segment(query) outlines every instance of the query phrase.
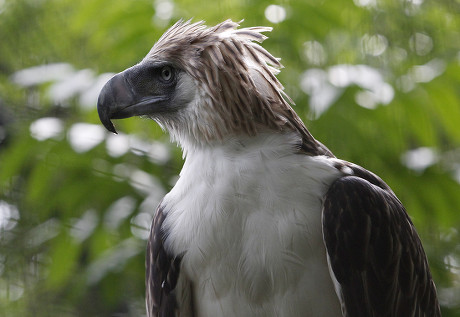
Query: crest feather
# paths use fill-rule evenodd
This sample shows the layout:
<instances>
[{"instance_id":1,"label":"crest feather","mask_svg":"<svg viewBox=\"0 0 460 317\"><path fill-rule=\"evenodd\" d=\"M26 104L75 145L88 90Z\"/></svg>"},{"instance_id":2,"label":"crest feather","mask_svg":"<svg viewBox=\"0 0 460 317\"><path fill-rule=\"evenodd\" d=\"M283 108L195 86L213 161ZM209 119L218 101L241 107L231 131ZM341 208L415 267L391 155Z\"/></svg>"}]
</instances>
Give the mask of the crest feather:
<instances>
[{"instance_id":1,"label":"crest feather","mask_svg":"<svg viewBox=\"0 0 460 317\"><path fill-rule=\"evenodd\" d=\"M268 37L261 33L273 31L271 27L251 27L238 29L239 23L228 20L209 28L205 26L203 21L195 22L180 20L171 27L158 41L146 57L148 59L168 61L189 74L194 80L204 99L196 112L196 116L206 120L205 130L200 132L207 140L230 134L243 134L253 135L265 129L284 131L298 131L304 140L312 138L303 123L291 107L292 101L286 94L283 86L276 77L282 67L280 59L275 57L259 44Z\"/></svg>"}]
</instances>

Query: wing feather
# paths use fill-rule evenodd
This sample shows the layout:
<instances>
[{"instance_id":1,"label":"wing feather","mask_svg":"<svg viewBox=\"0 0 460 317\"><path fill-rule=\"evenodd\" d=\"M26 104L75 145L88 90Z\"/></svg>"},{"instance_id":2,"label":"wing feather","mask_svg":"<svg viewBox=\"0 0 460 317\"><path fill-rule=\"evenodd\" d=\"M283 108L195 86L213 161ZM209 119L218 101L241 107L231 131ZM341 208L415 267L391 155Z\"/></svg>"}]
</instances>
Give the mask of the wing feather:
<instances>
[{"instance_id":1,"label":"wing feather","mask_svg":"<svg viewBox=\"0 0 460 317\"><path fill-rule=\"evenodd\" d=\"M351 167L357 176L346 176L335 181L326 194L323 210L323 232L330 268L342 305L343 315L351 317L366 316L395 316L434 317L441 316L435 288L423 247L413 225L402 204L384 182L373 174L353 164Z\"/></svg>"},{"instance_id":2,"label":"wing feather","mask_svg":"<svg viewBox=\"0 0 460 317\"><path fill-rule=\"evenodd\" d=\"M164 245L165 235L163 228L163 223L166 217L160 204L155 214L151 228L150 235L147 246L146 265L146 308L148 317L167 317L192 316L191 297L190 293L191 289L190 284L180 274L180 267L182 256L174 255L170 253L166 250ZM178 297L180 301L181 306L178 305ZM189 307L183 307L188 304ZM182 312L189 312L186 314Z\"/></svg>"}]
</instances>

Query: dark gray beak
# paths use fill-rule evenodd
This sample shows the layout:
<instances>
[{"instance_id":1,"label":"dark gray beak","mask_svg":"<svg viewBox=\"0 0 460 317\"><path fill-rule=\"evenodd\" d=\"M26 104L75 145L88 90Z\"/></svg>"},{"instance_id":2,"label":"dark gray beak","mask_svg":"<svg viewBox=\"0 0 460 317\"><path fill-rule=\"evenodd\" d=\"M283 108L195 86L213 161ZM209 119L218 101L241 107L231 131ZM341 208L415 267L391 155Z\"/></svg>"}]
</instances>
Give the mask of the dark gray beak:
<instances>
[{"instance_id":1,"label":"dark gray beak","mask_svg":"<svg viewBox=\"0 0 460 317\"><path fill-rule=\"evenodd\" d=\"M128 86L124 78L123 73L119 73L109 80L102 89L98 98L97 107L100 120L106 129L114 133L117 133L111 120L115 117L117 113L132 104L133 104L134 98L129 90Z\"/></svg>"},{"instance_id":2,"label":"dark gray beak","mask_svg":"<svg viewBox=\"0 0 460 317\"><path fill-rule=\"evenodd\" d=\"M117 133L111 119L121 119L136 116L153 114L162 110L167 106L167 96L150 91L148 92L140 85L136 81L139 77L139 71L134 67L117 74L108 81L102 89L98 98L97 107L100 119L105 128L113 133ZM141 79L147 80L146 77Z\"/></svg>"}]
</instances>

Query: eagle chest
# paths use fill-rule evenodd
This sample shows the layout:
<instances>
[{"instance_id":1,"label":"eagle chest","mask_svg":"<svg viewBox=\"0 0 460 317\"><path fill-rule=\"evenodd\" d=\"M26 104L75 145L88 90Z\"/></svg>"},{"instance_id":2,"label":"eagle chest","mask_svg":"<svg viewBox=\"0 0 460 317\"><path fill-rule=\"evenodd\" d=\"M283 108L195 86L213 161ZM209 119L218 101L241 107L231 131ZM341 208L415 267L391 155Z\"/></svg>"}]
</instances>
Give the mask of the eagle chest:
<instances>
[{"instance_id":1,"label":"eagle chest","mask_svg":"<svg viewBox=\"0 0 460 317\"><path fill-rule=\"evenodd\" d=\"M183 254L182 269L200 292L211 300L230 298L239 302L257 303L272 302L274 296L283 296L289 292L296 291L299 283L303 293L310 283L313 293L316 277L323 275L328 278L326 259L321 230L321 218L322 198L330 181L323 172L316 171L316 167L308 163L309 157L297 155L271 159L263 155L250 153L235 160L211 158L207 160L202 157L199 169L192 161L186 162L179 181L163 202L168 212L165 224L168 237L166 243L175 254ZM318 270L326 271L318 275Z\"/></svg>"}]
</instances>

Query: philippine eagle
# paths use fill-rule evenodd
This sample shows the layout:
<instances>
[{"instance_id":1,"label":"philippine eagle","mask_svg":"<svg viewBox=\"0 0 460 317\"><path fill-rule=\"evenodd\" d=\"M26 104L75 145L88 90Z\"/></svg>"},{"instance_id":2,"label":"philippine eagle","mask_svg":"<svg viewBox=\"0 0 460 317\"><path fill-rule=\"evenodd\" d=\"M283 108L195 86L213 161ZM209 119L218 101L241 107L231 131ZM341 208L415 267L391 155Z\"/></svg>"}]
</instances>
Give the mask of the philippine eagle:
<instances>
[{"instance_id":1,"label":"philippine eagle","mask_svg":"<svg viewBox=\"0 0 460 317\"><path fill-rule=\"evenodd\" d=\"M374 317L393 316L432 317L441 316L436 291L421 242L405 209L393 192L378 176L357 165L338 159L322 144L313 137L291 106L292 102L275 76L283 65L259 44L266 39L262 32L272 31L269 27L238 28L238 23L228 20L208 29L202 22L179 21L164 34L141 62L114 76L102 89L97 104L100 120L109 131L116 132L111 120L144 115L156 121L183 150L185 161L178 181L160 203L154 217L147 248L146 267L146 304L148 316L261 316Z\"/></svg>"}]
</instances>

